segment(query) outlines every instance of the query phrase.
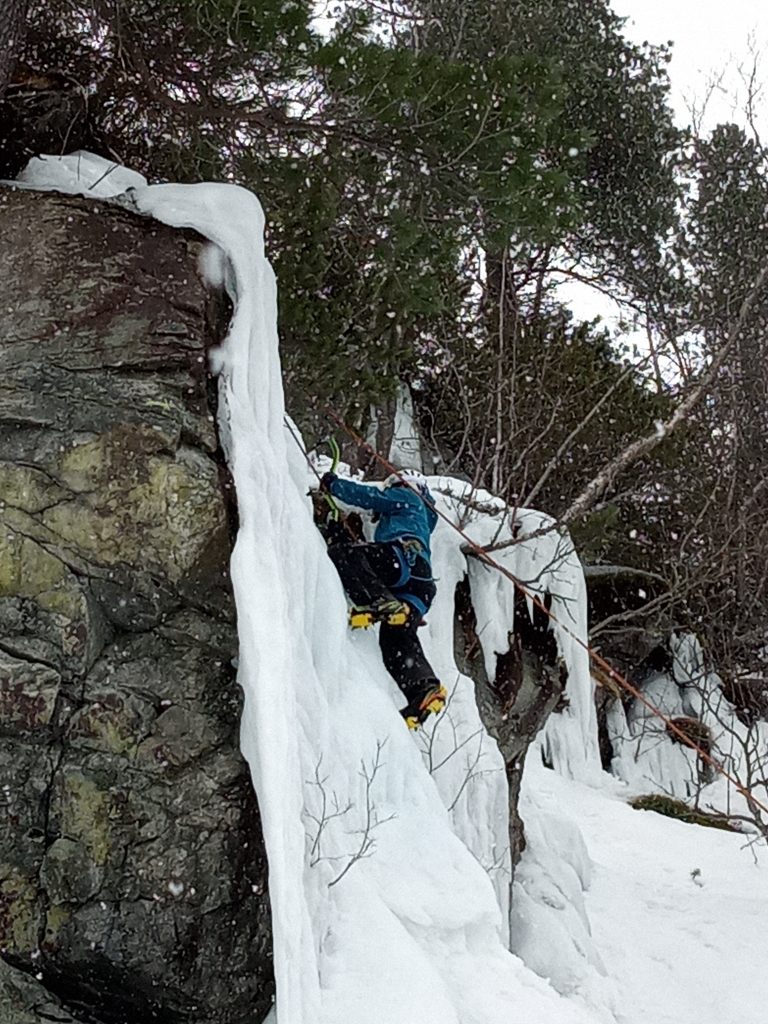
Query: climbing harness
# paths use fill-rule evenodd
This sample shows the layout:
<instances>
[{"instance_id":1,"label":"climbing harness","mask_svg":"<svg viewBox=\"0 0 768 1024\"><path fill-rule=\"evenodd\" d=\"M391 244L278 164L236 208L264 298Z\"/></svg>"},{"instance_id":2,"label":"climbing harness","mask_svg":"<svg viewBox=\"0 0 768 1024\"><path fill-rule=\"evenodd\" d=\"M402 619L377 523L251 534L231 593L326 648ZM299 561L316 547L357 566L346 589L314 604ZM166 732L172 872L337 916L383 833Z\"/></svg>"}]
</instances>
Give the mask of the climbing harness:
<instances>
[{"instance_id":1,"label":"climbing harness","mask_svg":"<svg viewBox=\"0 0 768 1024\"><path fill-rule=\"evenodd\" d=\"M417 538L405 537L399 541L400 545L404 551L408 565L412 567L418 557L423 554L424 548L423 544Z\"/></svg>"},{"instance_id":2,"label":"climbing harness","mask_svg":"<svg viewBox=\"0 0 768 1024\"><path fill-rule=\"evenodd\" d=\"M420 495L427 505L456 532L462 537L475 556L486 565L499 571L530 601L582 648L586 651L592 661L604 671L610 679L640 702L655 716L665 723L666 729L677 737L683 744L696 752L701 759L726 779L744 796L748 803L768 814L768 806L745 788L729 771L685 733L678 725L647 698L643 693L616 670L596 651L567 625L559 620L536 593L530 590L509 570L494 559L430 500ZM325 413L329 420L344 432L392 474L401 478L403 485L419 493L399 471L368 442L344 422L332 408L325 408Z\"/></svg>"}]
</instances>

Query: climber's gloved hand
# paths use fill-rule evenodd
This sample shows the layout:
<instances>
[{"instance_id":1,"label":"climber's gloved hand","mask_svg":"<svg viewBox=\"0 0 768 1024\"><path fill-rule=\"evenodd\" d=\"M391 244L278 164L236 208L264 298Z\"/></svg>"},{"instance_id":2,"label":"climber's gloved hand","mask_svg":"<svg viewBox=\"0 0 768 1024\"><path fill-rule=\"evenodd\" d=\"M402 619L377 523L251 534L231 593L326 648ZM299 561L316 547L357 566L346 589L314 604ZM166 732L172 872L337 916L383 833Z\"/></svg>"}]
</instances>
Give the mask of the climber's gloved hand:
<instances>
[{"instance_id":1,"label":"climber's gloved hand","mask_svg":"<svg viewBox=\"0 0 768 1024\"><path fill-rule=\"evenodd\" d=\"M330 471L323 473L320 482L320 490L326 493L330 493L332 485L338 478L337 474Z\"/></svg>"}]
</instances>

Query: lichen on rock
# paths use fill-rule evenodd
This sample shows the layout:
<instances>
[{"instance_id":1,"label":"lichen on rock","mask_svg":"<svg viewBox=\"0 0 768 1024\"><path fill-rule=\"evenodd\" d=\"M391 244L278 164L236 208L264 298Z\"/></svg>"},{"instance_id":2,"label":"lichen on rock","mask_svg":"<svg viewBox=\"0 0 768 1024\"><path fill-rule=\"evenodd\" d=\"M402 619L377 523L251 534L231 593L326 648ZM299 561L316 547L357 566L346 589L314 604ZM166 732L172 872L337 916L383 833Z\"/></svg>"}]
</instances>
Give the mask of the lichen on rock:
<instances>
[{"instance_id":1,"label":"lichen on rock","mask_svg":"<svg viewBox=\"0 0 768 1024\"><path fill-rule=\"evenodd\" d=\"M0 823L0 975L0 1016L11 1005L19 1024L39 1021L34 1006L54 1006L60 1020L167 1020L178 1024L246 1024L269 1006L273 989L266 867L254 794L238 743L240 700L231 663L238 645L227 569L233 529L206 368L207 349L222 340L216 302L194 271L203 240L109 206L75 197L0 189L0 215L9 244L0 251L0 277L6 297L0 316L0 770L5 815Z\"/></svg>"}]
</instances>

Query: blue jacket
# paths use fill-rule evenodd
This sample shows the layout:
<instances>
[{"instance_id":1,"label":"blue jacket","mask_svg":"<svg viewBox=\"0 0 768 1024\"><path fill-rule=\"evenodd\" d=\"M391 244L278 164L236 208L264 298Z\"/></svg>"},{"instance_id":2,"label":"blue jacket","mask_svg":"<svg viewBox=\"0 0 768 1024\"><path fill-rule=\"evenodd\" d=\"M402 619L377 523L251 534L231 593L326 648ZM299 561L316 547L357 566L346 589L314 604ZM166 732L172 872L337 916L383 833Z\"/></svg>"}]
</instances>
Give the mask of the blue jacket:
<instances>
[{"instance_id":1,"label":"blue jacket","mask_svg":"<svg viewBox=\"0 0 768 1024\"><path fill-rule=\"evenodd\" d=\"M375 542L392 542L407 538L415 538L422 544L424 557L430 562L430 536L437 522L437 514L408 486L389 487L383 490L376 487L357 483L347 479L336 478L328 488L333 496L348 504L380 513L374 536ZM427 500L432 501L431 495L427 491Z\"/></svg>"}]
</instances>

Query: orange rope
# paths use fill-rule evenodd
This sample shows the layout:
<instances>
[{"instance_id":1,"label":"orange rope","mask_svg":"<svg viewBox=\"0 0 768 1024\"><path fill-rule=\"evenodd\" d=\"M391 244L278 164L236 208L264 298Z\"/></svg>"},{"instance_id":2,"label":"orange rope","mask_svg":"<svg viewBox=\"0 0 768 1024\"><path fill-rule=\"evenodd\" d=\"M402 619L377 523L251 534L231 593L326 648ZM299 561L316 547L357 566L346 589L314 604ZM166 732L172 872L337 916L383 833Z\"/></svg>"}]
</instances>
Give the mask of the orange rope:
<instances>
[{"instance_id":1,"label":"orange rope","mask_svg":"<svg viewBox=\"0 0 768 1024\"><path fill-rule=\"evenodd\" d=\"M678 726L657 707L636 687L617 671L596 651L567 625L561 622L535 593L531 591L509 570L494 559L444 513L432 503L423 499L430 508L463 538L479 559L500 572L513 583L515 587L587 652L590 658L606 672L612 680L622 687L665 723L666 728L676 735L687 746L695 750L702 760L731 782L734 786L749 802L768 814L768 807L738 782L736 778L696 743ZM342 429L357 443L364 448L392 474L398 476L406 486L418 493L392 464L375 450L373 446L351 428L332 409L325 409L326 413L335 424Z\"/></svg>"}]
</instances>

